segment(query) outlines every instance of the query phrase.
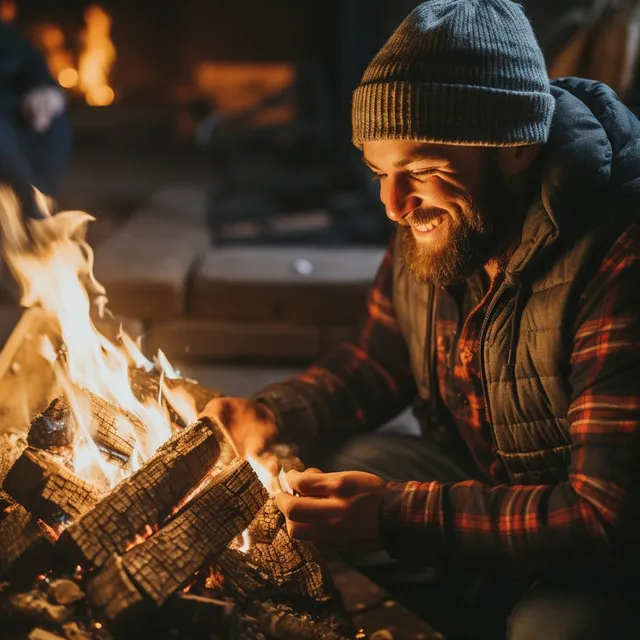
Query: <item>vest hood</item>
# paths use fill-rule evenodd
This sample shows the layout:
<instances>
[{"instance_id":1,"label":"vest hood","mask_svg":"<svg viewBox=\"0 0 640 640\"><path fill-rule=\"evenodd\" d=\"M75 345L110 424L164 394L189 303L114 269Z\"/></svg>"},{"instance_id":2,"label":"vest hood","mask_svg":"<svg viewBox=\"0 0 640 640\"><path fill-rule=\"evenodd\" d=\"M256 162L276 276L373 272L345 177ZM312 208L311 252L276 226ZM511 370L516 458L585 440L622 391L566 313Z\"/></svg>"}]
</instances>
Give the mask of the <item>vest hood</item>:
<instances>
[{"instance_id":1,"label":"vest hood","mask_svg":"<svg viewBox=\"0 0 640 640\"><path fill-rule=\"evenodd\" d=\"M556 102L556 106L549 139L542 152L541 197L532 207L524 223L522 243L513 256L507 269L508 274L514 277L523 270L540 248L554 243L562 234L579 235L615 211L628 216L631 208L640 206L640 121L620 100L611 88L600 82L576 78L564 78L552 82L551 90ZM613 200L621 204L617 208L610 207Z\"/></svg>"},{"instance_id":2,"label":"vest hood","mask_svg":"<svg viewBox=\"0 0 640 640\"><path fill-rule=\"evenodd\" d=\"M640 121L620 100L612 89L600 82L575 78L566 78L552 82L552 93L556 101L556 108L549 140L543 154L542 199L547 211L561 228L563 223L594 209L603 198L640 197Z\"/></svg>"}]
</instances>

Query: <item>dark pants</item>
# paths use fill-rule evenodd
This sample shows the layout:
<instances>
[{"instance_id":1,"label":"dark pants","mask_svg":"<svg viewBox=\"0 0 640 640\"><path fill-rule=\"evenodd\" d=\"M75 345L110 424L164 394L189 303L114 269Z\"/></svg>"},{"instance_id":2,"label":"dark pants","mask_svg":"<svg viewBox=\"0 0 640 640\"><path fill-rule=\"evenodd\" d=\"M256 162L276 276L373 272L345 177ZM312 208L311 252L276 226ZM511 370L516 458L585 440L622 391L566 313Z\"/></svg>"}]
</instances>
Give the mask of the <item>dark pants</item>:
<instances>
[{"instance_id":1,"label":"dark pants","mask_svg":"<svg viewBox=\"0 0 640 640\"><path fill-rule=\"evenodd\" d=\"M69 119L66 113L55 118L48 129L41 133L34 131L15 110L0 109L0 182L10 185L16 194L25 214L29 217L38 217L33 196L32 185L47 195L55 195L68 164L71 144L71 128Z\"/></svg>"},{"instance_id":2,"label":"dark pants","mask_svg":"<svg viewBox=\"0 0 640 640\"><path fill-rule=\"evenodd\" d=\"M359 569L384 587L395 597L443 632L447 638L506 638L513 640L623 640L640 637L640 591L637 584L626 584L601 576L576 577L567 575L545 579L501 577L458 571L442 576L394 561L386 553L371 556L347 558ZM453 482L476 477L476 472L466 463L460 464L446 455L434 444L423 438L397 435L372 434L353 439L336 452L328 456L320 466L326 471L357 470L373 473L389 480L407 480Z\"/></svg>"}]
</instances>

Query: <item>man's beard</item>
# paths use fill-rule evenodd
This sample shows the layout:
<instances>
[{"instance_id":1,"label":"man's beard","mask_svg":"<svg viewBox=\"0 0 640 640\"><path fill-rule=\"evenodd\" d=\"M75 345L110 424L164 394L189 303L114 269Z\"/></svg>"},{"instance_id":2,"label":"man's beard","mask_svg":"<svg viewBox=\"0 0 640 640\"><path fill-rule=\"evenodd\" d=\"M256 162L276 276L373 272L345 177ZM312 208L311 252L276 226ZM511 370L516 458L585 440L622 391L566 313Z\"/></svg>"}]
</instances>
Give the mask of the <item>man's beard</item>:
<instances>
[{"instance_id":1,"label":"man's beard","mask_svg":"<svg viewBox=\"0 0 640 640\"><path fill-rule=\"evenodd\" d=\"M484 168L478 197L474 200L469 197L464 200L456 218L445 212L446 219L439 224L448 223L447 240L435 247L420 243L414 236L409 223L421 225L444 214L442 210L416 210L410 214L409 219L400 222L398 231L401 235L401 257L406 267L419 282L446 286L466 279L492 259L497 257L504 248L504 242L516 212L515 199L499 168L497 150L485 149Z\"/></svg>"}]
</instances>

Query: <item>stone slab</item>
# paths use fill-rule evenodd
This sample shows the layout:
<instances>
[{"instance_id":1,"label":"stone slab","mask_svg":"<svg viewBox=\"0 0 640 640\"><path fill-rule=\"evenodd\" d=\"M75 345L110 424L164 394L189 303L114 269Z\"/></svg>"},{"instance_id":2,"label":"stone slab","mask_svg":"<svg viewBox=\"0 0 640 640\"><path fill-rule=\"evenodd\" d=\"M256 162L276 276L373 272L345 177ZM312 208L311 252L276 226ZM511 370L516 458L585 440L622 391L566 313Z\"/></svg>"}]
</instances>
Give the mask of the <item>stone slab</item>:
<instances>
[{"instance_id":1,"label":"stone slab","mask_svg":"<svg viewBox=\"0 0 640 640\"><path fill-rule=\"evenodd\" d=\"M335 248L301 247L286 247L224 248L214 247L207 252L195 276L189 308L195 317L242 322L278 322L298 324L335 325L355 325L364 312L366 296L383 256L383 249L364 247Z\"/></svg>"},{"instance_id":2,"label":"stone slab","mask_svg":"<svg viewBox=\"0 0 640 640\"><path fill-rule=\"evenodd\" d=\"M210 205L210 192L209 188L199 185L175 183L166 185L156 190L142 209L145 214L154 217L159 217L204 225L207 221L208 209Z\"/></svg>"},{"instance_id":3,"label":"stone slab","mask_svg":"<svg viewBox=\"0 0 640 640\"><path fill-rule=\"evenodd\" d=\"M134 216L97 248L95 260L95 272L97 279L106 287L110 311L126 317L143 319L165 320L184 316L186 309L186 294L190 273L209 245L209 235L204 226L177 219L155 218L143 212Z\"/></svg>"}]
</instances>

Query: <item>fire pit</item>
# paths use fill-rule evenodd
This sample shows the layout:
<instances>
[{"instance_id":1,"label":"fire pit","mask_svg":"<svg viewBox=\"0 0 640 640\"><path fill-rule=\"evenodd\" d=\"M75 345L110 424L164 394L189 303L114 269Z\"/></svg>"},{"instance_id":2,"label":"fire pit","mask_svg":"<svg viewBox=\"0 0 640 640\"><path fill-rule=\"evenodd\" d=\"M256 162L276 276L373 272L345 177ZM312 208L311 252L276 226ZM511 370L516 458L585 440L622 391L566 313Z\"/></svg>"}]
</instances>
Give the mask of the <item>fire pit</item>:
<instances>
[{"instance_id":1,"label":"fire pit","mask_svg":"<svg viewBox=\"0 0 640 640\"><path fill-rule=\"evenodd\" d=\"M0 495L0 624L17 638L109 638L113 637L339 639L355 637L318 548L291 539L273 497L283 486L255 460L241 458L221 423L196 416L216 393L180 376L161 353L150 362L123 331L114 343L97 331L89 316L92 305L104 310L107 296L92 274L92 251L83 239L88 215L74 212L49 215L26 231L9 194L0 192L0 213L7 261L23 287L23 305L31 307L11 339L11 355L1 354L0 386L12 385L11 367L36 348L41 357L33 371L20 371L24 377L41 380L40 369L46 368L47 387L38 394L39 407L22 436L25 446L6 474ZM0 431L17 426L5 423L17 414L4 413ZM283 469L300 462L288 455L281 459Z\"/></svg>"}]
</instances>

